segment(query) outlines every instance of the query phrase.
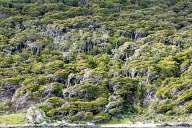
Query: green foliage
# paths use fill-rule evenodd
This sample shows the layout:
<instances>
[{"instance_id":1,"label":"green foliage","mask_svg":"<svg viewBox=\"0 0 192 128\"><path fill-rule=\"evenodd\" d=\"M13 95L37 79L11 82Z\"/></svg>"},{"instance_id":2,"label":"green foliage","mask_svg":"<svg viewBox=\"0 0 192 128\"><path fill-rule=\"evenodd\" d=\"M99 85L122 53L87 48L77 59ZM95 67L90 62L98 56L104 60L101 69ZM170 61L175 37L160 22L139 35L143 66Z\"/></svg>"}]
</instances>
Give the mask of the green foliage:
<instances>
[{"instance_id":1,"label":"green foliage","mask_svg":"<svg viewBox=\"0 0 192 128\"><path fill-rule=\"evenodd\" d=\"M169 57L166 58L162 60L158 63L158 67L159 67L162 73L161 74L165 77L173 76L176 75L178 69L177 65L178 64L174 61Z\"/></svg>"},{"instance_id":2,"label":"green foliage","mask_svg":"<svg viewBox=\"0 0 192 128\"><path fill-rule=\"evenodd\" d=\"M155 105L154 110L155 108L155 112L160 113L166 113L171 110L173 109L174 105L173 103L170 103L170 101L167 101L163 102L159 102Z\"/></svg>"},{"instance_id":3,"label":"green foliage","mask_svg":"<svg viewBox=\"0 0 192 128\"><path fill-rule=\"evenodd\" d=\"M22 124L26 123L25 118L25 114L23 113L14 113L16 114L2 115L0 117L0 124L10 124L8 125L15 124Z\"/></svg>"},{"instance_id":4,"label":"green foliage","mask_svg":"<svg viewBox=\"0 0 192 128\"><path fill-rule=\"evenodd\" d=\"M192 2L188 0L88 0L0 0L0 107L0 111L7 113L13 111L13 107L18 111L25 111L30 105L36 105L45 112L46 116L51 120L66 120L71 122L104 121L108 121L116 117L122 117L135 114L137 115L150 113L147 117L151 118L155 114L162 114L166 117L167 116L183 114L191 114L191 101L192 93L191 89L192 81L192 63L191 16ZM0 117L0 123L6 122L14 123L22 123L24 116L16 113L16 114ZM18 116L18 122L14 121Z\"/></svg>"},{"instance_id":5,"label":"green foliage","mask_svg":"<svg viewBox=\"0 0 192 128\"><path fill-rule=\"evenodd\" d=\"M185 104L185 109L188 114L189 111L189 114L192 110L192 102L190 101Z\"/></svg>"},{"instance_id":6,"label":"green foliage","mask_svg":"<svg viewBox=\"0 0 192 128\"><path fill-rule=\"evenodd\" d=\"M75 121L79 121L84 122L82 121L87 122L93 120L93 113L91 112L81 112L79 113L78 113L75 115L71 117L70 116L70 121L75 122Z\"/></svg>"},{"instance_id":7,"label":"green foliage","mask_svg":"<svg viewBox=\"0 0 192 128\"><path fill-rule=\"evenodd\" d=\"M0 101L0 113L5 113L6 110L7 112L10 108L10 104L11 105L10 101Z\"/></svg>"}]
</instances>

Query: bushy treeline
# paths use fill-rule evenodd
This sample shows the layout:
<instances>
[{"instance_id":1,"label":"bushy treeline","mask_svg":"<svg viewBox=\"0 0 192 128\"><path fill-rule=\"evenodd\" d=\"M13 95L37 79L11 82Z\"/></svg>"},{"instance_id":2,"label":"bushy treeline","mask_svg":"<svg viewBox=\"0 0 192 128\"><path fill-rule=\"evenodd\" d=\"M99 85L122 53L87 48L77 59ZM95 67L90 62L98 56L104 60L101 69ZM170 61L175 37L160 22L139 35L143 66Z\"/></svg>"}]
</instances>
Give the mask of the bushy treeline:
<instances>
[{"instance_id":1,"label":"bushy treeline","mask_svg":"<svg viewBox=\"0 0 192 128\"><path fill-rule=\"evenodd\" d=\"M192 110L192 75L192 41L191 37L192 33L191 26L192 21L191 17L192 2L188 0L102 0L100 1L96 0L0 0L0 108L0 113L15 113L19 111L27 112L25 111L33 105L44 114L44 121L66 120L72 122L103 122L111 120L114 117L122 117L126 115L149 113L179 116L183 115L187 116L191 114Z\"/></svg>"}]
</instances>

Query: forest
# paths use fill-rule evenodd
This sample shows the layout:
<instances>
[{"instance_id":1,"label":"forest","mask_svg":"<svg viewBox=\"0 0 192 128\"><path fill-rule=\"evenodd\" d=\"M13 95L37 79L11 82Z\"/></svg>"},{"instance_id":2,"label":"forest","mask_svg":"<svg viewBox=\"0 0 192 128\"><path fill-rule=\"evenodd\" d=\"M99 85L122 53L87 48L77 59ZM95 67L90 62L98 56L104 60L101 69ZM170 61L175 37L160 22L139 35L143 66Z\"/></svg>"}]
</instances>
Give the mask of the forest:
<instances>
[{"instance_id":1,"label":"forest","mask_svg":"<svg viewBox=\"0 0 192 128\"><path fill-rule=\"evenodd\" d=\"M192 121L192 0L0 0L0 124L12 124L37 123L63 121L74 123L84 123L88 122L97 123L112 123L119 120L134 121L153 121L157 122L176 121Z\"/></svg>"}]
</instances>

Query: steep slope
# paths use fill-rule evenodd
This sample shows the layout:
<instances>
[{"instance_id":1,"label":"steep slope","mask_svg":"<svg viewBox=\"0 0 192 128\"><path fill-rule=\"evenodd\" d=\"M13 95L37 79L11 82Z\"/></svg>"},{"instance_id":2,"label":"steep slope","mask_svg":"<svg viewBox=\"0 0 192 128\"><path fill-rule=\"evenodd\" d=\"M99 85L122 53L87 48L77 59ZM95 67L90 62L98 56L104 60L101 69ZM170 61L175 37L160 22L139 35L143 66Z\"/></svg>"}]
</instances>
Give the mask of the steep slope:
<instances>
[{"instance_id":1,"label":"steep slope","mask_svg":"<svg viewBox=\"0 0 192 128\"><path fill-rule=\"evenodd\" d=\"M29 122L36 122L61 120L65 120L71 122L103 122L108 121L115 117L119 118L127 115L149 113L157 115L160 114L174 116L183 116L190 117L192 110L192 20L192 0L186 0L95 0L5 0L0 0L0 112L3 114L8 113L27 112ZM41 115L40 120L34 120L29 117L36 116Z\"/></svg>"}]
</instances>

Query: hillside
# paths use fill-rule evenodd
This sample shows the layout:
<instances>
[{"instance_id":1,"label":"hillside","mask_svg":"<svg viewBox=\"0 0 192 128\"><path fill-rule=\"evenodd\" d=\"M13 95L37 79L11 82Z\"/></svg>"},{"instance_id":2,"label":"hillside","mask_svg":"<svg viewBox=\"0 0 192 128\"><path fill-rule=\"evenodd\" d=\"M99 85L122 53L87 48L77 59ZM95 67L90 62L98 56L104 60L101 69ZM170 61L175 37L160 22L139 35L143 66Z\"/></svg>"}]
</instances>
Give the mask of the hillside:
<instances>
[{"instance_id":1,"label":"hillside","mask_svg":"<svg viewBox=\"0 0 192 128\"><path fill-rule=\"evenodd\" d=\"M79 123L89 122L98 123L102 123L125 118L136 120L139 116L143 120L166 121L170 120L185 121L192 121L192 11L192 0L0 0L0 123L24 123L25 120L31 123L52 122L64 120L67 122Z\"/></svg>"}]
</instances>

